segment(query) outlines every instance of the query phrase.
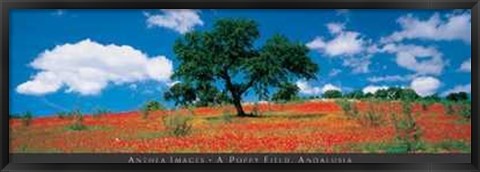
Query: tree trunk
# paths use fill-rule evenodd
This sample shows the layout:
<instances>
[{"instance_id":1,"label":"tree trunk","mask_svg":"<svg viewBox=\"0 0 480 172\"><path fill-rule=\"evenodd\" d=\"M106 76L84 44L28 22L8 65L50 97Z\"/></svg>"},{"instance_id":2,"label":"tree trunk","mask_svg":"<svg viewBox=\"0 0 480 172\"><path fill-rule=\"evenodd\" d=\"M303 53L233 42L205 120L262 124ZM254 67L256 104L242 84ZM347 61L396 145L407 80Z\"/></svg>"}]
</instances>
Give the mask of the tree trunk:
<instances>
[{"instance_id":1,"label":"tree trunk","mask_svg":"<svg viewBox=\"0 0 480 172\"><path fill-rule=\"evenodd\" d=\"M232 96L233 98L233 103L236 109L237 113L237 115L243 117L247 116L243 109L240 98L239 96Z\"/></svg>"},{"instance_id":2,"label":"tree trunk","mask_svg":"<svg viewBox=\"0 0 480 172\"><path fill-rule=\"evenodd\" d=\"M231 78L228 74L227 70L225 69L224 73L225 85L227 89L228 90L229 90L232 97L232 100L237 112L237 114L238 116L243 117L247 116L247 115L243 109L241 102L242 95L243 91L237 86L236 86L232 83Z\"/></svg>"}]
</instances>

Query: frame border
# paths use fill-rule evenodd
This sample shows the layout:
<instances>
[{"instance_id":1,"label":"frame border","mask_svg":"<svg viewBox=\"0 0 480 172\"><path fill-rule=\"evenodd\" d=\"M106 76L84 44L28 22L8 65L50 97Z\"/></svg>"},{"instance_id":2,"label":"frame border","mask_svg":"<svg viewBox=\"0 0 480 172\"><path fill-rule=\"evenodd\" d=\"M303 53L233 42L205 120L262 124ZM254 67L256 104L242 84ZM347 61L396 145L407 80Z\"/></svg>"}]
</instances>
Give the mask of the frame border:
<instances>
[{"instance_id":1,"label":"frame border","mask_svg":"<svg viewBox=\"0 0 480 172\"><path fill-rule=\"evenodd\" d=\"M479 0L222 0L177 0L173 1L165 0L4 0L0 2L1 34L0 51L2 55L0 71L1 83L0 124L1 139L0 146L0 171L64 171L68 170L77 171L150 171L154 170L171 171L179 171L232 170L239 171L256 170L260 171L277 170L296 171L300 170L331 171L362 170L369 171L375 170L422 171L457 171L461 170L472 171L480 171L479 130L480 119L479 115L478 88L480 83L478 79L480 62L479 57L480 41L479 18L480 5ZM476 66L471 73L472 81L472 106L474 104L472 120L472 148L470 164L432 164L428 163L406 164L377 164L373 163L367 164L88 164L84 163L74 164L44 164L10 163L9 149L9 99L9 11L13 9L142 9L144 8L190 8L203 9L207 8L230 9L357 9L453 9L458 8L471 9L472 49L471 53L472 61Z\"/></svg>"}]
</instances>

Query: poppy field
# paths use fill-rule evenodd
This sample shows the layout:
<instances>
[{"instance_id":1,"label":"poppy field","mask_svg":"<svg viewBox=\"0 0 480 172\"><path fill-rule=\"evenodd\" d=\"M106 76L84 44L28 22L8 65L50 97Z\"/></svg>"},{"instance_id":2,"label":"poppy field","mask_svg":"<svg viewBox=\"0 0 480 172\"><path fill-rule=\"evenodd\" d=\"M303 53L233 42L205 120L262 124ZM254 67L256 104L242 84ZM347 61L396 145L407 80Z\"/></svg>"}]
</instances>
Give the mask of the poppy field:
<instances>
[{"instance_id":1,"label":"poppy field","mask_svg":"<svg viewBox=\"0 0 480 172\"><path fill-rule=\"evenodd\" d=\"M283 103L270 103L244 104L245 111L256 115L252 117L238 117L233 106L200 107L169 110L139 111L116 113L106 111L94 114L60 114L56 116L28 118L16 118L10 120L10 152L15 153L459 153L470 153L471 121L462 114L470 112L464 110L471 105L435 103L425 104L418 102L406 103L399 101L329 100L313 100Z\"/></svg>"}]
</instances>

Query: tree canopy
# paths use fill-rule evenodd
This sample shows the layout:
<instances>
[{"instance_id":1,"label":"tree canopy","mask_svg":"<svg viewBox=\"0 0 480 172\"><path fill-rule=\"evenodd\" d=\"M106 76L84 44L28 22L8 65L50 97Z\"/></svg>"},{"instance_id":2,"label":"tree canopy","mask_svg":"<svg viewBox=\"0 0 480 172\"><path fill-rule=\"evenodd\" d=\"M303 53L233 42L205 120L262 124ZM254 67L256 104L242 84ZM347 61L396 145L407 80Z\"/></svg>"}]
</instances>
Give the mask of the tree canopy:
<instances>
[{"instance_id":1,"label":"tree canopy","mask_svg":"<svg viewBox=\"0 0 480 172\"><path fill-rule=\"evenodd\" d=\"M464 101L468 100L468 94L465 92L459 92L457 93L451 93L446 96L446 99L452 101Z\"/></svg>"},{"instance_id":2,"label":"tree canopy","mask_svg":"<svg viewBox=\"0 0 480 172\"><path fill-rule=\"evenodd\" d=\"M325 91L323 94L323 97L326 98L340 98L342 97L342 93L340 91L336 90L327 90L329 91Z\"/></svg>"},{"instance_id":3,"label":"tree canopy","mask_svg":"<svg viewBox=\"0 0 480 172\"><path fill-rule=\"evenodd\" d=\"M180 85L176 84L164 95L167 100L173 100L178 104L185 104L209 97L207 101L227 99L234 104L239 116L246 116L241 103L244 95L251 90L261 99L269 98L271 89L279 88L300 78L309 80L315 78L319 66L308 57L309 50L304 43L291 41L285 36L277 34L266 40L263 46L256 46L256 40L260 38L260 33L258 29L258 25L255 21L246 19L222 19L215 22L212 30L206 31L197 31L189 32L175 42L174 51L180 63L171 79L180 81Z\"/></svg>"},{"instance_id":4,"label":"tree canopy","mask_svg":"<svg viewBox=\"0 0 480 172\"><path fill-rule=\"evenodd\" d=\"M272 100L275 101L289 101L294 100L300 98L297 96L300 90L295 84L287 83L283 83L285 84L280 85L278 91L272 96Z\"/></svg>"}]
</instances>

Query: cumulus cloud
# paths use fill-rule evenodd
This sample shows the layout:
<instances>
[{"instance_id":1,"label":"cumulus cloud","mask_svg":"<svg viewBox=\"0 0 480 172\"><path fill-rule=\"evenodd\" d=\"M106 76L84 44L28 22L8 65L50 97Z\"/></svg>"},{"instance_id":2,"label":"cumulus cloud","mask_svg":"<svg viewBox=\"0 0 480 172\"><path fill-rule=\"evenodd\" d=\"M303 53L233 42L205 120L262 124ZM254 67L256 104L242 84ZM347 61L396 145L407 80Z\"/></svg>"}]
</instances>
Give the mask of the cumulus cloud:
<instances>
[{"instance_id":1,"label":"cumulus cloud","mask_svg":"<svg viewBox=\"0 0 480 172\"><path fill-rule=\"evenodd\" d=\"M352 56L358 54L362 52L366 49L365 44L365 40L360 37L360 33L356 32L344 31L336 31L330 30L330 32L340 32L336 33L336 37L330 40L326 40L322 37L317 37L311 42L307 43L307 47L309 48L325 54L330 57L343 56Z\"/></svg>"},{"instance_id":2,"label":"cumulus cloud","mask_svg":"<svg viewBox=\"0 0 480 172\"><path fill-rule=\"evenodd\" d=\"M442 73L443 69L446 64L443 59L443 54L433 47L426 47L415 45L393 44L388 44L378 51L383 52L389 53L396 54L396 62L399 66L415 72L418 74L429 74L438 75Z\"/></svg>"},{"instance_id":3,"label":"cumulus cloud","mask_svg":"<svg viewBox=\"0 0 480 172\"><path fill-rule=\"evenodd\" d=\"M317 95L321 93L322 93L322 89L319 87L314 87L309 84L307 84L309 83L303 80L300 80L296 82L297 87L299 88L301 93L306 94L313 95Z\"/></svg>"},{"instance_id":4,"label":"cumulus cloud","mask_svg":"<svg viewBox=\"0 0 480 172\"><path fill-rule=\"evenodd\" d=\"M373 83L384 82L401 82L408 81L413 79L414 75L403 75L405 76L399 75L388 75L384 76L378 76L368 77L367 79L368 81Z\"/></svg>"},{"instance_id":5,"label":"cumulus cloud","mask_svg":"<svg viewBox=\"0 0 480 172\"><path fill-rule=\"evenodd\" d=\"M469 58L469 59L463 62L460 67L459 70L463 72L471 72L471 58Z\"/></svg>"},{"instance_id":6,"label":"cumulus cloud","mask_svg":"<svg viewBox=\"0 0 480 172\"><path fill-rule=\"evenodd\" d=\"M455 93L462 92L471 93L471 84L466 84L468 85L458 85L453 88L448 90L441 94L444 96L446 96L451 93Z\"/></svg>"},{"instance_id":7,"label":"cumulus cloud","mask_svg":"<svg viewBox=\"0 0 480 172\"><path fill-rule=\"evenodd\" d=\"M342 65L351 68L353 73L368 73L369 71L369 67L371 63L371 59L370 61L371 56L363 56L361 57L357 57L347 58L343 59L343 61Z\"/></svg>"},{"instance_id":8,"label":"cumulus cloud","mask_svg":"<svg viewBox=\"0 0 480 172\"><path fill-rule=\"evenodd\" d=\"M334 85L331 84L327 84L323 86L321 90L322 90L322 93L325 93L326 91L333 90L342 91L341 88L338 87Z\"/></svg>"},{"instance_id":9,"label":"cumulus cloud","mask_svg":"<svg viewBox=\"0 0 480 172\"><path fill-rule=\"evenodd\" d=\"M352 68L354 73L364 73L368 72L368 67L370 64L370 41L363 37L359 32L349 31L345 30L345 24L341 23L328 23L326 26L328 30L332 37L332 39L327 39L323 37L317 37L305 45L310 49L316 51L325 55L328 57L335 58L339 57L343 59L343 65Z\"/></svg>"},{"instance_id":10,"label":"cumulus cloud","mask_svg":"<svg viewBox=\"0 0 480 172\"><path fill-rule=\"evenodd\" d=\"M410 14L401 17L397 19L397 23L401 26L402 30L395 32L388 36L381 39L381 41L385 43L392 42L399 42L403 40L412 39L430 40L439 41L444 40L448 41L455 40L461 40L467 43L471 43L471 14L467 11L468 12L456 13L452 13L442 17L437 13L433 14L429 19L425 20L420 19Z\"/></svg>"},{"instance_id":11,"label":"cumulus cloud","mask_svg":"<svg viewBox=\"0 0 480 172\"><path fill-rule=\"evenodd\" d=\"M326 84L322 87L314 86L312 86L307 82L303 80L300 80L296 82L297 87L299 87L300 91L300 93L311 95L317 95L322 94L327 91L330 90L336 90L341 91L341 88L336 86L332 84Z\"/></svg>"},{"instance_id":12,"label":"cumulus cloud","mask_svg":"<svg viewBox=\"0 0 480 172\"><path fill-rule=\"evenodd\" d=\"M428 76L424 76L422 77L418 77L412 80L411 85L410 83L410 88L414 90L417 94L423 97L425 96L429 96L435 94L440 86L441 82L437 79L433 77Z\"/></svg>"},{"instance_id":13,"label":"cumulus cloud","mask_svg":"<svg viewBox=\"0 0 480 172\"><path fill-rule=\"evenodd\" d=\"M369 93L373 94L377 91L383 89L387 89L390 87L386 86L380 86L371 85L364 87L362 91L365 94Z\"/></svg>"},{"instance_id":14,"label":"cumulus cloud","mask_svg":"<svg viewBox=\"0 0 480 172\"><path fill-rule=\"evenodd\" d=\"M162 27L166 28L171 29L179 33L184 34L193 30L196 25L202 26L205 23L201 19L199 15L199 11L195 10L183 9L165 9L161 10L164 14L158 14L154 15L147 13L144 14L147 16L147 23L148 27Z\"/></svg>"},{"instance_id":15,"label":"cumulus cloud","mask_svg":"<svg viewBox=\"0 0 480 172\"><path fill-rule=\"evenodd\" d=\"M337 34L342 32L345 28L345 24L343 23L329 23L326 25L328 29L331 34Z\"/></svg>"},{"instance_id":16,"label":"cumulus cloud","mask_svg":"<svg viewBox=\"0 0 480 172\"><path fill-rule=\"evenodd\" d=\"M436 78L429 76L423 76L412 78L413 76L414 75L408 77L413 79L410 84L410 88L414 90L417 94L423 97L426 96L432 95L436 93L441 84L441 82ZM373 94L377 91L383 89L387 89L390 87L385 85L380 86L374 85L370 85L363 88L363 93L371 93ZM405 88L405 85L400 87Z\"/></svg>"},{"instance_id":17,"label":"cumulus cloud","mask_svg":"<svg viewBox=\"0 0 480 172\"><path fill-rule=\"evenodd\" d=\"M144 53L127 45L104 45L88 39L76 43L59 45L50 50L47 50L40 54L30 65L34 69L39 70L31 79L17 86L16 90L18 93L30 95L42 95L56 92L65 87L67 92L74 92L83 95L94 95L98 94L111 83L118 85L137 82L147 80L154 80L160 82L167 83L173 72L173 66L171 61L163 56L149 57Z\"/></svg>"}]
</instances>

